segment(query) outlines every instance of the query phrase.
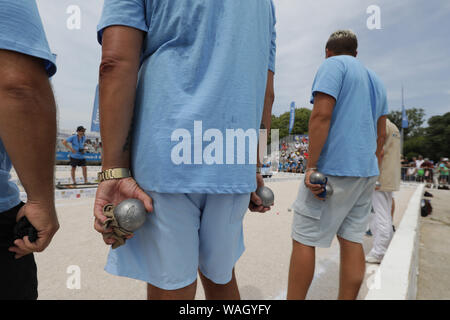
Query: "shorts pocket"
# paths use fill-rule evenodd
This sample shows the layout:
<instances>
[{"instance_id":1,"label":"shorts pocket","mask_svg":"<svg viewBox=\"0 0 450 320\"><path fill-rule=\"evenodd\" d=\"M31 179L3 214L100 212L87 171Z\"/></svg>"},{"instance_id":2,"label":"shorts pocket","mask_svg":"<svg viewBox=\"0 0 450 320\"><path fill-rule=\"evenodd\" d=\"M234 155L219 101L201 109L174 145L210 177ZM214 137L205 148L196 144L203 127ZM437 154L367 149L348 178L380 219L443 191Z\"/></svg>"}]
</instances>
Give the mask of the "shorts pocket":
<instances>
[{"instance_id":1,"label":"shorts pocket","mask_svg":"<svg viewBox=\"0 0 450 320\"><path fill-rule=\"evenodd\" d=\"M293 235L299 235L302 239L312 241L316 241L320 236L321 225L321 221L322 213L326 202L314 198L314 195L306 188L305 188L299 192L304 192L307 194L301 195L300 194L293 207L294 211Z\"/></svg>"},{"instance_id":2,"label":"shorts pocket","mask_svg":"<svg viewBox=\"0 0 450 320\"><path fill-rule=\"evenodd\" d=\"M325 201L319 200L315 198L313 194L309 189L305 187L300 187L299 194L296 201L294 202L293 207L294 211L302 215L318 220L320 220L325 204Z\"/></svg>"}]
</instances>

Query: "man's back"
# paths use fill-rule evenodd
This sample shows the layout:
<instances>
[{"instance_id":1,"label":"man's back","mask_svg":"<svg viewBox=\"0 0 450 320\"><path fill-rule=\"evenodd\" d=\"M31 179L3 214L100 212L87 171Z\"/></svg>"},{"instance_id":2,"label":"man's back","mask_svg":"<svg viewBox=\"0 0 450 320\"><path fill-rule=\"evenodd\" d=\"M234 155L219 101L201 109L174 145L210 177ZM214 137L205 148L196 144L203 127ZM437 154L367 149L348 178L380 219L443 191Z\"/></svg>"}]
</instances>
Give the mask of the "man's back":
<instances>
[{"instance_id":1,"label":"man's back","mask_svg":"<svg viewBox=\"0 0 450 320\"><path fill-rule=\"evenodd\" d=\"M223 153L217 157L216 165L206 165L200 153L200 160L192 147L190 160L177 166L172 159L172 150L180 143L171 139L176 129L187 130L192 138L199 133L194 131L194 121L198 122L201 129L200 135L210 129L219 130L223 136L223 145L218 145L219 150L226 145L225 135L227 129L258 130L261 122L268 70L274 71L275 45L275 15L272 0L220 1L200 0L178 1L165 0L124 2L115 0L107 0L98 29L100 42L103 28L116 24L124 24L146 32L136 100L132 155L132 167L139 184L147 189L162 192L174 192L245 193L255 190L254 167L249 165L250 160L248 156L244 165L237 164L237 159L229 166L228 157L233 155ZM203 151L203 146L198 141L193 142ZM236 182L238 176L242 181ZM153 173L150 179L149 172Z\"/></svg>"},{"instance_id":2,"label":"man's back","mask_svg":"<svg viewBox=\"0 0 450 320\"><path fill-rule=\"evenodd\" d=\"M335 98L336 102L333 112L330 129L327 141L322 151L318 164L319 170L326 174L338 176L371 177L379 175L377 160L375 154L377 146L377 121L380 116L387 114L387 104L385 90L380 80L357 59L348 55L342 55L329 58L323 63L318 72L313 87L312 103L316 92L322 92Z\"/></svg>"}]
</instances>

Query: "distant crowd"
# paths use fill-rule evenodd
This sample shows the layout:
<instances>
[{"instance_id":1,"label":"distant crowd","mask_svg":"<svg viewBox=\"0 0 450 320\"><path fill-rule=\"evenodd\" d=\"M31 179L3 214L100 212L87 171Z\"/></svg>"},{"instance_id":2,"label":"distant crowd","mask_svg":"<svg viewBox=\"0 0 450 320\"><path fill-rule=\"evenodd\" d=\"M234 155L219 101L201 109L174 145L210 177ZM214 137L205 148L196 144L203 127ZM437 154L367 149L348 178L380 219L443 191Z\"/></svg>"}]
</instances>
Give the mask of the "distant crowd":
<instances>
[{"instance_id":1,"label":"distant crowd","mask_svg":"<svg viewBox=\"0 0 450 320\"><path fill-rule=\"evenodd\" d=\"M308 149L309 141L307 137L303 137L303 138L290 144L286 142L283 142L280 147L280 158L278 166L278 171L281 172L300 173L304 173L307 165L308 155Z\"/></svg>"},{"instance_id":2,"label":"distant crowd","mask_svg":"<svg viewBox=\"0 0 450 320\"><path fill-rule=\"evenodd\" d=\"M425 159L419 155L418 157L414 157L410 160L402 157L401 161L402 167L402 172L401 176L403 181L410 181L432 183L436 185L445 185L449 183L449 177L450 165L449 158L441 158L439 162L434 162L426 157Z\"/></svg>"}]
</instances>

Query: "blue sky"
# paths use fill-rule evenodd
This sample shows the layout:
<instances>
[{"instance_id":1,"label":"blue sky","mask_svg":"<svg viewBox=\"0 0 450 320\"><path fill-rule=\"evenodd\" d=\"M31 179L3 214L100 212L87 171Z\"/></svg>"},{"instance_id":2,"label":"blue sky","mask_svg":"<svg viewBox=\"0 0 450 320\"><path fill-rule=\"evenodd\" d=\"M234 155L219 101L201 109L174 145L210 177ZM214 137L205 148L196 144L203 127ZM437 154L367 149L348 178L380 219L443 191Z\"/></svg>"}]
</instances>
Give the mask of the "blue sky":
<instances>
[{"instance_id":1,"label":"blue sky","mask_svg":"<svg viewBox=\"0 0 450 320\"><path fill-rule=\"evenodd\" d=\"M382 0L378 1L354 0L274 0L277 11L278 52L275 82L276 97L273 113L278 115L289 110L291 101L295 101L297 106L311 108L309 101L311 86L315 73L324 58L324 46L330 34L337 29L352 29L359 37L359 57L365 65L375 71L384 82L387 89L390 110L397 110L401 109L401 85L405 88L405 107L424 107L427 117L450 112L450 1L446 0ZM58 54L58 74L52 79L59 110L59 126L64 129L73 129L80 125L84 125L89 129L100 60L101 49L96 40L96 26L100 17L103 0L37 0L40 12L52 51ZM70 15L66 12L69 5L77 5L81 10L81 29L69 30L66 25ZM370 15L366 12L369 5L377 5L381 11L381 29L368 30L367 21Z\"/></svg>"}]
</instances>

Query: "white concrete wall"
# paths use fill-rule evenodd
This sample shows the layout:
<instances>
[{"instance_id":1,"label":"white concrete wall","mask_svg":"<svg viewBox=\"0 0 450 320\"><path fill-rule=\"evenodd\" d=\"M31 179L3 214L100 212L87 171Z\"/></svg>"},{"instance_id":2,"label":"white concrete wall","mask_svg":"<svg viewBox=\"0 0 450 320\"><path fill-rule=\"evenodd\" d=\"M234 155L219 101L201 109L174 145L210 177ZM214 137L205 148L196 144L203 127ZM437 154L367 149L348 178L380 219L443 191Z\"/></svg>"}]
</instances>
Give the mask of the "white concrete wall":
<instances>
[{"instance_id":1,"label":"white concrete wall","mask_svg":"<svg viewBox=\"0 0 450 320\"><path fill-rule=\"evenodd\" d=\"M373 285L366 296L366 300L409 300L416 299L418 267L419 238L420 226L420 204L424 190L424 185L420 184L417 188L410 200L399 227L396 232L375 277Z\"/></svg>"}]
</instances>

